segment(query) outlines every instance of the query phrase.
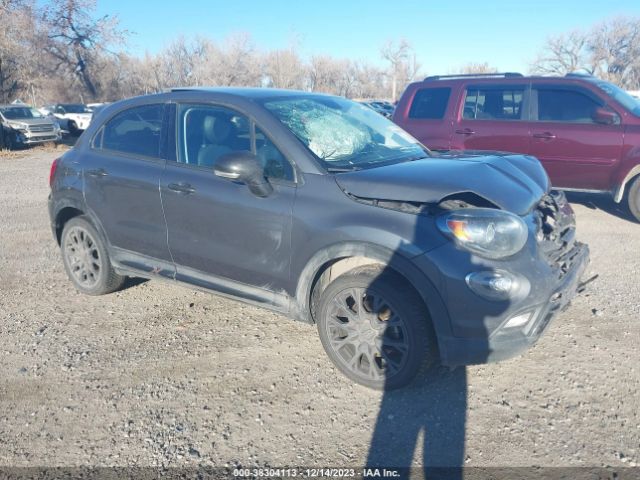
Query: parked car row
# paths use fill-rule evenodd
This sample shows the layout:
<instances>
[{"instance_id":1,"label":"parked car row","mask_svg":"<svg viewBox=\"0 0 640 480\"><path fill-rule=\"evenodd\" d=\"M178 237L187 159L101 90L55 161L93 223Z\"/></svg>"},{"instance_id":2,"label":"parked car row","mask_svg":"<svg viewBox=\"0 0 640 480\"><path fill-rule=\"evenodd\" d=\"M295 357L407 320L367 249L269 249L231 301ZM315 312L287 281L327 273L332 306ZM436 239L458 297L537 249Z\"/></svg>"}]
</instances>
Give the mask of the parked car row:
<instances>
[{"instance_id":1,"label":"parked car row","mask_svg":"<svg viewBox=\"0 0 640 480\"><path fill-rule=\"evenodd\" d=\"M13 149L23 146L59 141L62 135L59 125L55 122L41 114L38 110L22 104L12 104L8 105L0 105L0 148Z\"/></svg>"},{"instance_id":2,"label":"parked car row","mask_svg":"<svg viewBox=\"0 0 640 480\"><path fill-rule=\"evenodd\" d=\"M61 140L63 134L68 134L76 136L82 133L90 124L94 114L106 106L106 103L95 103L87 105L81 104L54 104L41 107L37 109L22 103L15 103L8 105L0 105L0 148L13 149L25 146L48 142L56 142Z\"/></svg>"},{"instance_id":3,"label":"parked car row","mask_svg":"<svg viewBox=\"0 0 640 480\"><path fill-rule=\"evenodd\" d=\"M395 109L394 105L389 102L385 101L363 101L359 102L387 118L391 118L393 115Z\"/></svg>"},{"instance_id":4,"label":"parked car row","mask_svg":"<svg viewBox=\"0 0 640 480\"><path fill-rule=\"evenodd\" d=\"M636 219L640 221L640 102L619 87L589 75L569 74L564 77L526 77L516 73L499 74L434 76L409 85L402 96L393 116L393 121L433 150L482 150L505 151L531 155L539 159L549 175L554 188L606 193L626 205Z\"/></svg>"}]
</instances>

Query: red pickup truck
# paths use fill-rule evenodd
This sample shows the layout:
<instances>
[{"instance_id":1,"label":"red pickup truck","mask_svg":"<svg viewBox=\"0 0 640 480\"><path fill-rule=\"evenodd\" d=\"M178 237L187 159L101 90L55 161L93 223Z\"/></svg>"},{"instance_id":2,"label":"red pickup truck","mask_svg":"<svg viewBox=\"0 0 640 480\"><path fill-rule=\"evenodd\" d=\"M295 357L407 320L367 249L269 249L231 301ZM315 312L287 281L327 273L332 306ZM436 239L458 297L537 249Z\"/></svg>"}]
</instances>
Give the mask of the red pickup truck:
<instances>
[{"instance_id":1,"label":"red pickup truck","mask_svg":"<svg viewBox=\"0 0 640 480\"><path fill-rule=\"evenodd\" d=\"M526 77L517 73L433 76L409 85L401 97L393 117L393 121L432 149L496 150L529 154L538 158L546 169L554 187L559 189L610 193L617 202L624 202L634 217L640 222L640 101L613 84L588 75L570 74L564 77Z\"/></svg>"}]
</instances>

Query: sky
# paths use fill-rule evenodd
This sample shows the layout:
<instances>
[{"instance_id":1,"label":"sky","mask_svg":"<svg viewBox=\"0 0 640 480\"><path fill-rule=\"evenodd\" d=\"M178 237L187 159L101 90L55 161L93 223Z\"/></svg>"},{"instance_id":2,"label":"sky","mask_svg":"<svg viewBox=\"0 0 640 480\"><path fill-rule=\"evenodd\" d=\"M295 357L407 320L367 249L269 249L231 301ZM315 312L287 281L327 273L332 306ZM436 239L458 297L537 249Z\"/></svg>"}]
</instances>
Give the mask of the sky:
<instances>
[{"instance_id":1,"label":"sky","mask_svg":"<svg viewBox=\"0 0 640 480\"><path fill-rule=\"evenodd\" d=\"M487 62L501 71L518 71L525 73L548 36L590 27L606 19L618 16L640 17L640 0L514 0L510 1L470 0L385 0L181 0L97 0L97 14L118 15L121 27L131 32L127 50L130 54L158 53L180 34L186 37L203 35L220 42L233 33L244 32L249 33L258 49L269 50L295 45L304 59L316 54L327 54L335 57L366 61L380 66L385 65L378 52L385 41L405 38L412 46L425 74L449 73L470 62L479 63Z\"/></svg>"}]
</instances>

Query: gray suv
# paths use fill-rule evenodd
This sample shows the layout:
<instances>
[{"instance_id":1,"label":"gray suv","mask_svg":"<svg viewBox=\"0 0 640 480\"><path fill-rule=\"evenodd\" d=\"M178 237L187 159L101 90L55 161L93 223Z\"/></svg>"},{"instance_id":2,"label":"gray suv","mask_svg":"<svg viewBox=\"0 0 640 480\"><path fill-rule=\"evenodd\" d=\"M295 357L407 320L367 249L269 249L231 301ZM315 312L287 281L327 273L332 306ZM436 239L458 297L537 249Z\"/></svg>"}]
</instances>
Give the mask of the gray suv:
<instances>
[{"instance_id":1,"label":"gray suv","mask_svg":"<svg viewBox=\"0 0 640 480\"><path fill-rule=\"evenodd\" d=\"M90 295L107 294L122 287L126 276L159 279L191 285L282 313L294 319L316 324L323 347L336 366L351 379L369 387L391 389L407 385L424 366L440 361L451 366L497 360L514 355L533 343L556 313L565 307L580 287L580 278L588 262L588 248L575 240L574 214L562 194L551 193L548 177L535 157L482 152L432 153L403 130L366 107L339 97L268 89L191 89L134 98L110 105L100 112L73 148L51 165L49 209L53 234L61 248L64 267L76 289Z\"/></svg>"}]
</instances>

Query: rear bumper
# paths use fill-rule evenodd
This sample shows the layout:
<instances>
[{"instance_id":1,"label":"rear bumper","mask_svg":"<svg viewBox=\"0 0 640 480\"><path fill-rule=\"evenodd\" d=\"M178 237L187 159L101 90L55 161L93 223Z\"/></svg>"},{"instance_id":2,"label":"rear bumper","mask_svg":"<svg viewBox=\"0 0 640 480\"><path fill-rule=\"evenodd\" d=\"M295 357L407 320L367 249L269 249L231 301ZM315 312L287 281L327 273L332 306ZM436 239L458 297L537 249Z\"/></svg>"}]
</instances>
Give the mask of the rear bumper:
<instances>
[{"instance_id":1,"label":"rear bumper","mask_svg":"<svg viewBox=\"0 0 640 480\"><path fill-rule=\"evenodd\" d=\"M538 296L533 296L527 299L526 303L520 308L518 312L533 312L532 316L528 323L522 327L501 327L497 329L487 338L471 338L448 336L439 336L438 342L442 364L453 366L484 363L498 361L513 357L523 352L536 342L553 318L567 307L576 294L580 284L580 280L589 263L589 251L588 246L581 244L576 244L575 250L570 271L542 297ZM503 319L505 323L516 315L511 314L508 318Z\"/></svg>"}]
</instances>

